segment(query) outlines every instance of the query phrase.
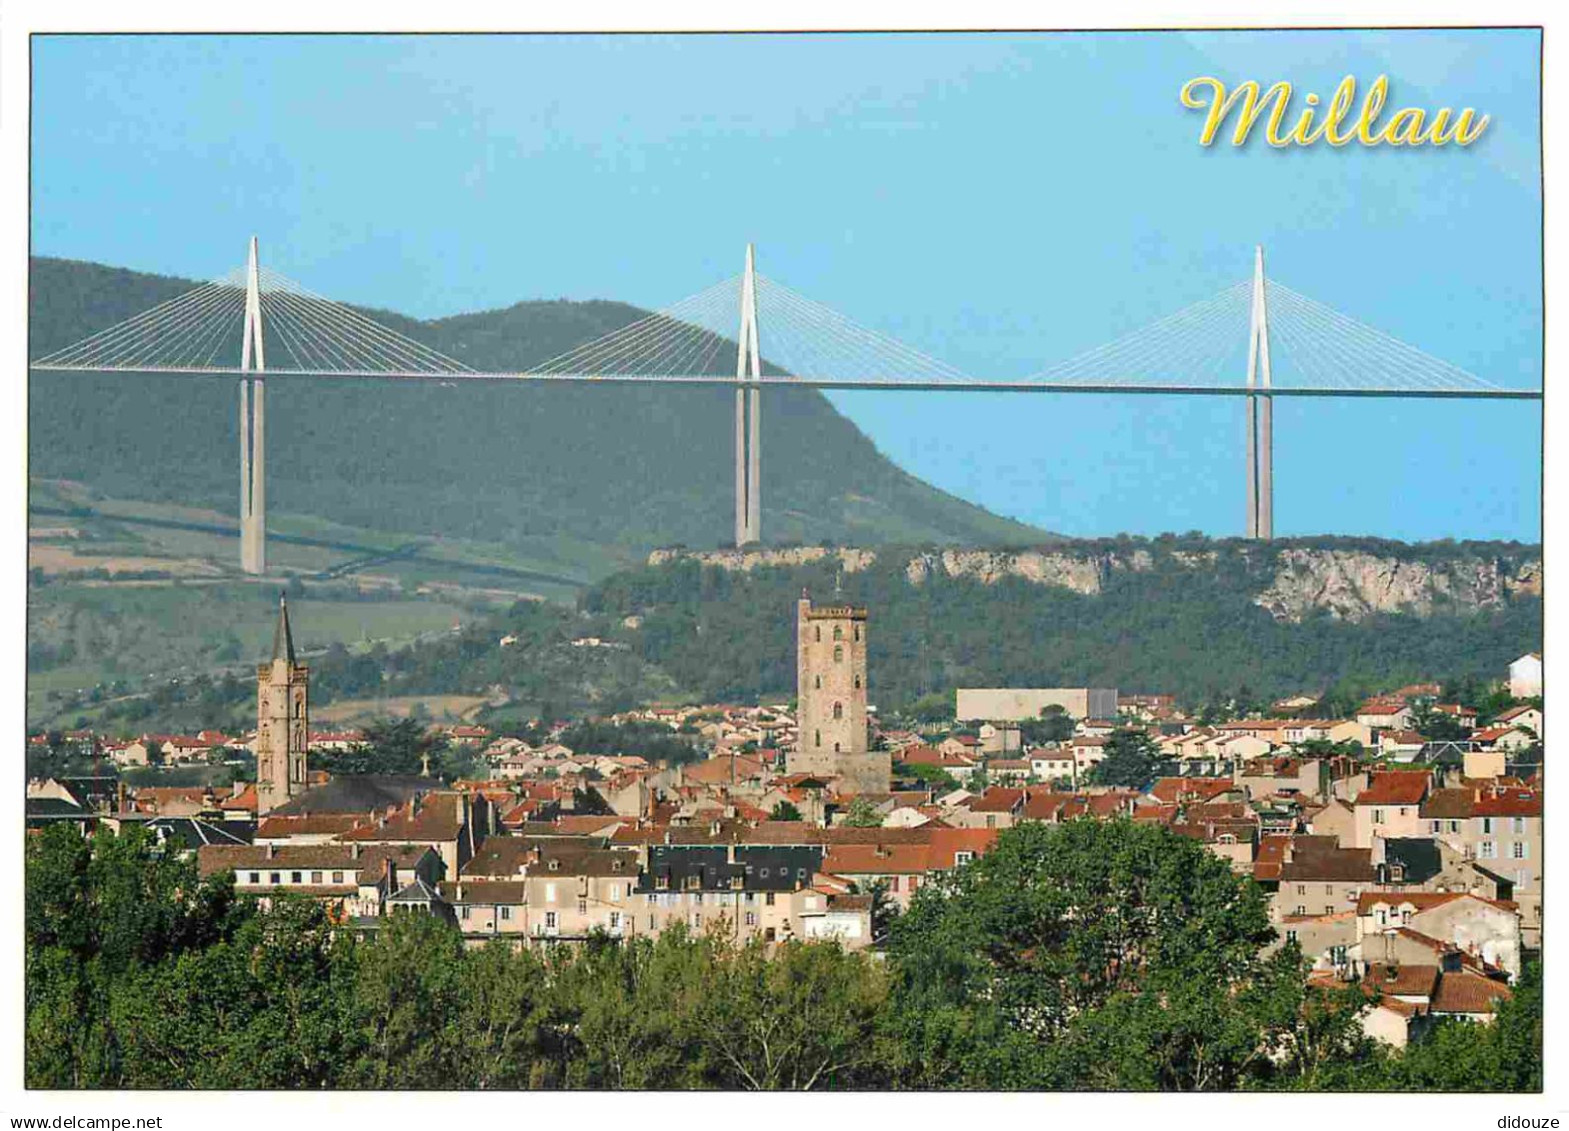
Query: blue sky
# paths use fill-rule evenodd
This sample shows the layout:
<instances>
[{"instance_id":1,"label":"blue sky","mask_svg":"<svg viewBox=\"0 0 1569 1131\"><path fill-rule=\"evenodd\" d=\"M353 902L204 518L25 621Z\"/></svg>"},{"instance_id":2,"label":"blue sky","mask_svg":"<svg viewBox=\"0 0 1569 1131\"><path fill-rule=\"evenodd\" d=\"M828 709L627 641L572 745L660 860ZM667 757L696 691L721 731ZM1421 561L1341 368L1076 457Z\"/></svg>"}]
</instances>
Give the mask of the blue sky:
<instances>
[{"instance_id":1,"label":"blue sky","mask_svg":"<svg viewBox=\"0 0 1569 1131\"><path fill-rule=\"evenodd\" d=\"M330 296L431 317L541 297L605 297L659 308L738 271L745 242L757 242L760 270L798 291L979 376L1017 377L1143 325L1248 276L1253 245L1265 244L1272 278L1500 385L1536 386L1542 373L1538 35L1534 31L625 37L35 37L32 251L203 278L237 265L253 231L273 267ZM1240 532L1243 516L1241 401L1219 398L1009 397L832 393L882 450L912 472L991 509L1069 534ZM1361 533L1407 538L1540 538L1540 407L1532 402L1276 401L1276 534ZM1200 115L1177 102L1187 78L1289 80L1326 98L1346 73L1365 84L1388 73L1392 105L1475 107L1493 116L1486 136L1468 149L1199 147Z\"/></svg>"}]
</instances>

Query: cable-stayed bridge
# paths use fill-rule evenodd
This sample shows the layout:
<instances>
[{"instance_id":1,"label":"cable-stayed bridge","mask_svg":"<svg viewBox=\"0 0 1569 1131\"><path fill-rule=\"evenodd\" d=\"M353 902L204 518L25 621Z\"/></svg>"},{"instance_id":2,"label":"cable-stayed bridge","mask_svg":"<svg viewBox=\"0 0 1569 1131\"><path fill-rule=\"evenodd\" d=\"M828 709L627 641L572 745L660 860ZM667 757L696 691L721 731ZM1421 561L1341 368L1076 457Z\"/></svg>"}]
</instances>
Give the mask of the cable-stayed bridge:
<instances>
[{"instance_id":1,"label":"cable-stayed bridge","mask_svg":"<svg viewBox=\"0 0 1569 1131\"><path fill-rule=\"evenodd\" d=\"M882 390L1234 396L1245 397L1247 537L1272 537L1272 404L1274 397L1397 397L1439 399L1542 399L1542 390L1497 385L1266 277L1262 248L1256 250L1251 277L1150 324L1019 379L972 375L816 302L758 272L749 246L742 273L546 361L512 371L479 371L342 303L330 300L261 265L254 237L246 265L30 364L36 371L180 374L239 378L241 454L241 566L249 574L265 571L265 378L300 376L376 380L509 381L720 386L735 389L735 538L738 545L761 541L760 391L771 386Z\"/></svg>"}]
</instances>

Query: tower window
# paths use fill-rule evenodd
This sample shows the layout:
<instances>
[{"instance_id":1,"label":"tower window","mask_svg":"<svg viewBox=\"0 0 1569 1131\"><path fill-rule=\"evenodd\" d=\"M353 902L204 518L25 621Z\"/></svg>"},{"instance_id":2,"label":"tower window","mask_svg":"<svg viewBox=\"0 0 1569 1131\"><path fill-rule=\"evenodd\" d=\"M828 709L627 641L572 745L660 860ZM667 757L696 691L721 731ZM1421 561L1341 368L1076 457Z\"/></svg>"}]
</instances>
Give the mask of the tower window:
<instances>
[{"instance_id":1,"label":"tower window","mask_svg":"<svg viewBox=\"0 0 1569 1131\"><path fill-rule=\"evenodd\" d=\"M814 742L817 747L821 748L821 735L820 730L814 732Z\"/></svg>"},{"instance_id":2,"label":"tower window","mask_svg":"<svg viewBox=\"0 0 1569 1131\"><path fill-rule=\"evenodd\" d=\"M843 639L842 626L835 625L833 632L833 640L838 641Z\"/></svg>"},{"instance_id":3,"label":"tower window","mask_svg":"<svg viewBox=\"0 0 1569 1131\"><path fill-rule=\"evenodd\" d=\"M814 626L814 637L817 642L821 642L822 637L821 626Z\"/></svg>"},{"instance_id":4,"label":"tower window","mask_svg":"<svg viewBox=\"0 0 1569 1131\"><path fill-rule=\"evenodd\" d=\"M854 639L858 642L861 638L861 631L859 625L854 626Z\"/></svg>"},{"instance_id":5,"label":"tower window","mask_svg":"<svg viewBox=\"0 0 1569 1131\"><path fill-rule=\"evenodd\" d=\"M861 688L861 678L858 674L854 676L854 686L857 690Z\"/></svg>"},{"instance_id":6,"label":"tower window","mask_svg":"<svg viewBox=\"0 0 1569 1131\"><path fill-rule=\"evenodd\" d=\"M835 662L841 662L843 658L843 650L841 645L836 645L833 652L833 658Z\"/></svg>"},{"instance_id":7,"label":"tower window","mask_svg":"<svg viewBox=\"0 0 1569 1131\"><path fill-rule=\"evenodd\" d=\"M843 708L842 703L836 702L833 707L833 717L835 720L839 720L843 718Z\"/></svg>"},{"instance_id":8,"label":"tower window","mask_svg":"<svg viewBox=\"0 0 1569 1131\"><path fill-rule=\"evenodd\" d=\"M821 688L821 675L814 675L814 688L819 689Z\"/></svg>"},{"instance_id":9,"label":"tower window","mask_svg":"<svg viewBox=\"0 0 1569 1131\"><path fill-rule=\"evenodd\" d=\"M835 742L833 748L835 754L840 752L840 742Z\"/></svg>"}]
</instances>

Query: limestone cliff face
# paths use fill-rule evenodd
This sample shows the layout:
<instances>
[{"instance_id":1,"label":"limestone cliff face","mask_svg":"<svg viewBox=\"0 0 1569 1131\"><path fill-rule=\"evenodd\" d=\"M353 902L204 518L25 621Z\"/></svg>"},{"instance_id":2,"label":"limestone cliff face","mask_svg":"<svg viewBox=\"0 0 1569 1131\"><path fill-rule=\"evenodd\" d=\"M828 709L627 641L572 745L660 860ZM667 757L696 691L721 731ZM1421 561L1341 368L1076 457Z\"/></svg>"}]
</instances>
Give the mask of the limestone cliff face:
<instances>
[{"instance_id":1,"label":"limestone cliff face","mask_svg":"<svg viewBox=\"0 0 1569 1131\"><path fill-rule=\"evenodd\" d=\"M1542 570L1539 556L1502 557L1462 553L1427 561L1365 551L1295 547L1270 548L1252 545L1227 549L1173 550L1159 555L1143 548L1129 552L1053 550L1008 551L952 548L895 558L910 585L920 586L937 577L972 580L990 586L1009 577L1090 596L1101 596L1117 573L1143 573L1167 567L1197 574L1216 569L1228 553L1240 555L1249 576L1257 577L1254 602L1278 620L1296 623L1319 611L1352 623L1378 614L1407 612L1424 617L1439 613L1464 613L1500 607L1517 597L1542 595ZM875 550L849 548L800 547L794 549L692 552L660 549L649 556L650 566L687 558L728 570L746 572L759 567L801 565L834 559L847 574L865 570L879 560Z\"/></svg>"},{"instance_id":2,"label":"limestone cliff face","mask_svg":"<svg viewBox=\"0 0 1569 1131\"><path fill-rule=\"evenodd\" d=\"M866 568L877 560L876 552L869 550L850 548L830 549L817 546L785 549L690 551L664 549L652 551L648 559L649 566L656 566L679 560L694 560L731 571L749 572L755 568L795 566L818 562L831 557L837 560L846 573L854 573Z\"/></svg>"},{"instance_id":3,"label":"limestone cliff face","mask_svg":"<svg viewBox=\"0 0 1569 1131\"><path fill-rule=\"evenodd\" d=\"M1274 579L1253 601L1279 620L1298 622L1316 610L1325 610L1331 617L1354 622L1381 613L1412 613L1425 618L1437 611L1464 612L1500 607L1516 595L1541 595L1541 563L1536 558L1515 564L1491 557L1464 557L1433 563L1353 551L1286 549L1278 554Z\"/></svg>"},{"instance_id":4,"label":"limestone cliff face","mask_svg":"<svg viewBox=\"0 0 1569 1131\"><path fill-rule=\"evenodd\" d=\"M938 572L952 578L971 578L990 585L1006 577L1016 577L1038 584L1066 588L1082 594L1095 595L1102 591L1110 565L1110 555L1079 555L1051 552L1009 552L978 550L945 550L940 552L920 554L909 559L905 567L906 577L912 585L919 585Z\"/></svg>"}]
</instances>

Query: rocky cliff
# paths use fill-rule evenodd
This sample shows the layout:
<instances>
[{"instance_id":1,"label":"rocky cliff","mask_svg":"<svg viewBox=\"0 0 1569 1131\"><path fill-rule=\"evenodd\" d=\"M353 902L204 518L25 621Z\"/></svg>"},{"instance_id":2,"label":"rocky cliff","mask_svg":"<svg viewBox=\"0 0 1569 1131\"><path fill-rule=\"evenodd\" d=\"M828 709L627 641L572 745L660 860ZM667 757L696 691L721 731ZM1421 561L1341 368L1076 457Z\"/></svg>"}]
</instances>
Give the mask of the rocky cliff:
<instances>
[{"instance_id":1,"label":"rocky cliff","mask_svg":"<svg viewBox=\"0 0 1569 1131\"><path fill-rule=\"evenodd\" d=\"M1266 546L1224 542L1213 549L1170 548L1020 550L954 549L880 552L899 561L908 584L919 587L935 576L973 579L989 586L1009 577L1092 596L1101 595L1118 572L1146 573L1163 569L1185 572L1212 571L1227 566L1241 567L1254 591L1253 602L1279 621L1297 623L1320 612L1353 623L1378 614L1407 613L1426 618L1436 613L1464 613L1498 608L1521 596L1542 595L1542 567L1539 550L1489 554L1458 547L1453 553L1412 554L1280 544ZM732 571L795 566L835 559L847 574L864 570L878 560L879 551L851 548L804 547L789 549L693 552L660 549L649 556L650 566L688 559Z\"/></svg>"}]
</instances>

